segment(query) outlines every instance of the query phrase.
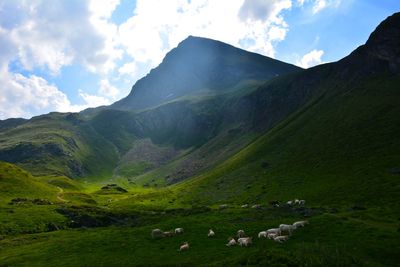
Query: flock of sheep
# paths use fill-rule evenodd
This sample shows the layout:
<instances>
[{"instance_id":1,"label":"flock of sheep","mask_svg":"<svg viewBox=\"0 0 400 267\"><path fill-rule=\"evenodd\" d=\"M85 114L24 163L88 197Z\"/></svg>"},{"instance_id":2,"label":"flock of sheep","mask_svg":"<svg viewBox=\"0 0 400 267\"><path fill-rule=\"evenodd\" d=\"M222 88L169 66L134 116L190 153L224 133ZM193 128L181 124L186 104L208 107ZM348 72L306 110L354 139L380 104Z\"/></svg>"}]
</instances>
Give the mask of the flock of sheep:
<instances>
[{"instance_id":1,"label":"flock of sheep","mask_svg":"<svg viewBox=\"0 0 400 267\"><path fill-rule=\"evenodd\" d=\"M258 238L267 238L273 240L277 242L282 243L288 240L293 231L306 225L309 221L298 221L292 224L280 224L278 228L272 228L258 233ZM247 247L252 245L252 237L248 237L243 230L237 230L237 239L230 237L226 246L232 246L237 245ZM173 231L164 232L159 229L153 229L151 234L153 238L170 237L176 235L183 234L184 232L183 228L177 228ZM189 250L189 242L185 242L180 246L179 251ZM215 232L210 228L207 236L211 238L215 236ZM289 235L281 235L285 233Z\"/></svg>"},{"instance_id":2,"label":"flock of sheep","mask_svg":"<svg viewBox=\"0 0 400 267\"><path fill-rule=\"evenodd\" d=\"M292 224L280 224L278 228L272 228L258 233L258 238L266 238L276 241L274 242L282 243L288 240L294 230L305 226L309 221L298 221ZM237 245L247 247L252 245L252 237L248 237L243 230L237 230L237 239L230 237L226 246L230 247ZM159 229L153 229L150 235L154 238L169 237L176 235L184 234L183 228L177 228L173 231L163 231ZM286 204L290 206L299 205L304 205L306 200L300 200L296 199L294 200L289 200ZM180 246L178 251L183 251L189 249L189 243L185 242ZM215 236L215 232L210 228L207 235L210 239ZM220 209L228 208L228 204L220 205ZM252 206L252 208L259 208L262 207L258 204ZM247 208L248 204L240 206L243 208ZM275 202L274 206L279 206L279 204Z\"/></svg>"}]
</instances>

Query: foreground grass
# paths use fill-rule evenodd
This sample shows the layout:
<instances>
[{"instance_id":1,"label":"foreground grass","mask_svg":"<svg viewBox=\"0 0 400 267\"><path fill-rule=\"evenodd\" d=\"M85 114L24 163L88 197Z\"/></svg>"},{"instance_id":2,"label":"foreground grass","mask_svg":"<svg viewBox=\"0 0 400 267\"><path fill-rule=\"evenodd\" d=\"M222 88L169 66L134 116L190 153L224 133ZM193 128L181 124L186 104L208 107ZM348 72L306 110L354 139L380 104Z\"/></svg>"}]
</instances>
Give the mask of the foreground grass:
<instances>
[{"instance_id":1,"label":"foreground grass","mask_svg":"<svg viewBox=\"0 0 400 267\"><path fill-rule=\"evenodd\" d=\"M223 210L203 210L198 213L194 210L172 210L139 217L139 222L135 225L115 226L95 228L68 229L43 233L7 236L0 242L0 261L2 266L126 266L144 265L151 266L181 265L185 266L202 265L259 265L292 266L396 266L400 259L398 255L400 235L396 220L389 217L385 220L379 220L378 216L384 214L383 210L343 211L336 213L327 212L322 209L315 209L317 214L309 219L310 223L307 227L297 230L287 243L279 244L272 241L255 237L259 231L285 223L290 223L303 218L298 214L285 209L243 210L238 208ZM227 238L234 235L238 229L243 229L250 236L254 237L254 244L251 248L226 247ZM186 230L183 235L160 239L151 239L150 231L155 228L169 230L182 226ZM190 242L190 251L178 252L179 245L185 241ZM216 233L216 238L207 238L207 232L211 227Z\"/></svg>"}]
</instances>

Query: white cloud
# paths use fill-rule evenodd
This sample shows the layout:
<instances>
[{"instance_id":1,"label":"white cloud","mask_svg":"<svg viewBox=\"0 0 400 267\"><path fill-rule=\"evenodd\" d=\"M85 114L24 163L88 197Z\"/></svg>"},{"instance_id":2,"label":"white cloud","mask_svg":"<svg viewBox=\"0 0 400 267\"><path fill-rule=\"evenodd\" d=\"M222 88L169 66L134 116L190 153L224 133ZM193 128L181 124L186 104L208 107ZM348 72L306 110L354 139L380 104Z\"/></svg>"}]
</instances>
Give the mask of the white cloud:
<instances>
[{"instance_id":1,"label":"white cloud","mask_svg":"<svg viewBox=\"0 0 400 267\"><path fill-rule=\"evenodd\" d=\"M53 111L66 112L77 112L90 107L96 107L102 105L108 105L112 103L112 100L118 92L116 88L112 86L105 80L101 81L99 92L106 96L88 94L80 90L78 94L84 102L83 104L75 105L71 103L67 96L54 85L49 83L44 78L34 75L27 77L18 73L10 73L3 67L0 71L0 84L3 84L0 88L0 119L5 119L11 117L21 117L28 118Z\"/></svg>"},{"instance_id":2,"label":"white cloud","mask_svg":"<svg viewBox=\"0 0 400 267\"><path fill-rule=\"evenodd\" d=\"M107 105L111 104L111 101L107 98L102 96L94 95L89 94L84 92L81 90L79 90L79 95L85 102L85 104L80 106L80 108L81 110L89 107L97 107L103 105Z\"/></svg>"},{"instance_id":3,"label":"white cloud","mask_svg":"<svg viewBox=\"0 0 400 267\"><path fill-rule=\"evenodd\" d=\"M123 65L123 66L118 69L119 74L122 75L128 75L133 76L137 74L137 67L135 63L133 62L129 63L127 63Z\"/></svg>"},{"instance_id":4,"label":"white cloud","mask_svg":"<svg viewBox=\"0 0 400 267\"><path fill-rule=\"evenodd\" d=\"M256 1L230 0L228 4L226 1L218 1L200 0L196 1L176 0L167 1L147 0L137 0L135 14L119 27L119 35L122 46L128 55L133 58L135 63L149 63L152 68L160 63L166 53L189 35L201 36L219 40L256 52L273 57L275 53L274 44L284 39L288 26L280 14L282 10L289 9L291 5L291 0ZM249 42L240 42L247 39Z\"/></svg>"},{"instance_id":5,"label":"white cloud","mask_svg":"<svg viewBox=\"0 0 400 267\"><path fill-rule=\"evenodd\" d=\"M315 49L311 51L303 56L296 64L301 67L306 68L307 68L323 63L322 59L320 58L323 56L324 52L323 50L315 50Z\"/></svg>"},{"instance_id":6,"label":"white cloud","mask_svg":"<svg viewBox=\"0 0 400 267\"><path fill-rule=\"evenodd\" d=\"M239 17L243 20L253 20L253 21L257 20L266 21L264 20L274 19L282 10L291 8L292 4L290 0L271 0L267 1L263 0L245 0L239 11Z\"/></svg>"},{"instance_id":7,"label":"white cloud","mask_svg":"<svg viewBox=\"0 0 400 267\"><path fill-rule=\"evenodd\" d=\"M314 14L317 13L323 9L327 6L327 4L326 0L315 0L314 3L312 10L312 11Z\"/></svg>"},{"instance_id":8,"label":"white cloud","mask_svg":"<svg viewBox=\"0 0 400 267\"><path fill-rule=\"evenodd\" d=\"M335 8L339 6L341 2L341 0L297 0L297 5L302 6L306 5L304 4L308 4L310 5L312 14L316 14L320 12L321 10L334 7Z\"/></svg>"},{"instance_id":9,"label":"white cloud","mask_svg":"<svg viewBox=\"0 0 400 267\"><path fill-rule=\"evenodd\" d=\"M104 79L100 81L99 95L100 94L104 96L108 97L112 99L115 99L119 94L119 90L115 87L111 85L107 79Z\"/></svg>"},{"instance_id":10,"label":"white cloud","mask_svg":"<svg viewBox=\"0 0 400 267\"><path fill-rule=\"evenodd\" d=\"M37 67L47 68L54 75L58 74L62 67L75 63L80 64L95 72L109 71L114 67L113 63L116 59L120 58L122 54L113 38L117 32L116 26L107 22L107 16L110 16L119 1L95 1L96 5L91 2L75 0L68 1L52 0L50 5L47 1L4 1L0 3L0 39L12 44L13 50L0 48L0 58L7 56L8 60L18 60L26 70L31 70Z\"/></svg>"}]
</instances>

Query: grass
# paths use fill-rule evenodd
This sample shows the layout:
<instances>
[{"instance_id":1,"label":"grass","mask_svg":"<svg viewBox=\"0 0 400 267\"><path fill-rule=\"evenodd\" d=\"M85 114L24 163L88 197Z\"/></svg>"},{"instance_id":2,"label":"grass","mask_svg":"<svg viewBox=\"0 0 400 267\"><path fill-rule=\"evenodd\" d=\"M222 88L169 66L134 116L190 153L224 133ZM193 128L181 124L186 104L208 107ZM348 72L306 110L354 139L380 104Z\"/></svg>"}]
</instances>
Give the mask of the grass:
<instances>
[{"instance_id":1,"label":"grass","mask_svg":"<svg viewBox=\"0 0 400 267\"><path fill-rule=\"evenodd\" d=\"M206 264L223 265L230 264L259 265L272 264L276 266L347 266L351 265L364 266L395 266L399 259L398 255L394 252L399 246L397 242L399 235L395 228L383 229L350 220L338 215L323 214L310 218L310 225L295 232L292 238L286 244L280 244L264 239L255 238L253 247L247 248L234 247L230 248L225 246L228 237L233 236L238 229L243 229L254 238L261 229L275 226L282 222L290 222L299 218L281 211L267 210L263 211L230 209L222 211L209 211L204 213L187 215L172 214L159 215L159 223L144 222L145 226L129 227L113 227L89 229L63 230L54 232L31 235L24 235L17 238L7 238L0 242L2 249L0 257L1 263L16 266L27 264L38 266L45 264L49 266L122 265L130 266L135 265L197 265ZM151 229L158 228L169 230L179 226L185 229L184 235L154 241L150 236ZM186 252L178 252L179 244L188 240L192 248ZM206 235L209 228L213 229L218 235L210 240Z\"/></svg>"}]
</instances>

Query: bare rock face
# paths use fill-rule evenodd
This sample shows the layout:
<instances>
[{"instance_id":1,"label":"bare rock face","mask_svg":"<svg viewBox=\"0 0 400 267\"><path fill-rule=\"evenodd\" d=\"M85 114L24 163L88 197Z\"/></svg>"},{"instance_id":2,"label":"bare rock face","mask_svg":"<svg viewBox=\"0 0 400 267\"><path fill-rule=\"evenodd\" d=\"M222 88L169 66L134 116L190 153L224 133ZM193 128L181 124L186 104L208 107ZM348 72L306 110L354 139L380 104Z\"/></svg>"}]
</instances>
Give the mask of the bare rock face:
<instances>
[{"instance_id":1,"label":"bare rock face","mask_svg":"<svg viewBox=\"0 0 400 267\"><path fill-rule=\"evenodd\" d=\"M400 13L395 13L380 23L373 33L370 36L366 44L359 47L347 57L341 60L343 64L339 64L337 67L341 69L343 73L348 72L354 76L354 71L362 76L368 76L372 74L388 72L396 75L400 73ZM350 71L346 70L350 68Z\"/></svg>"},{"instance_id":2,"label":"bare rock face","mask_svg":"<svg viewBox=\"0 0 400 267\"><path fill-rule=\"evenodd\" d=\"M365 46L369 54L371 54L376 57L382 60L389 62L389 66L391 71L396 73L400 73L400 13L395 13L382 22L370 36Z\"/></svg>"}]
</instances>

